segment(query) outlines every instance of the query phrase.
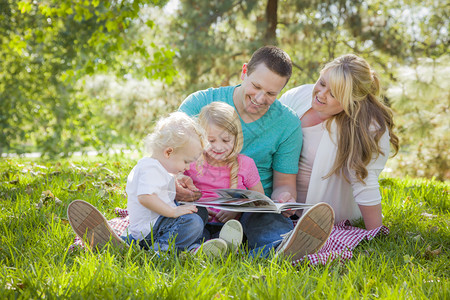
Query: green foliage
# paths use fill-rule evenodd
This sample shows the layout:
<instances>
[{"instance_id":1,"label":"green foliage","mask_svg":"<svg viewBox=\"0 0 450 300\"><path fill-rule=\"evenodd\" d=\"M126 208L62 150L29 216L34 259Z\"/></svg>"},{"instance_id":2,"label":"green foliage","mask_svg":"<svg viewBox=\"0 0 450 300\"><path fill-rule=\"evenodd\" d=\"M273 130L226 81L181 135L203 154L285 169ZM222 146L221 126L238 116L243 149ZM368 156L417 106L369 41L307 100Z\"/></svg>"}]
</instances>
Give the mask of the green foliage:
<instances>
[{"instance_id":1,"label":"green foliage","mask_svg":"<svg viewBox=\"0 0 450 300\"><path fill-rule=\"evenodd\" d=\"M416 66L408 67L402 67L396 70L399 80L386 92L396 113L396 121L402 146L402 150L398 156L388 163L396 176L402 174L417 177L435 178L439 180L450 180L450 123L448 118L450 109L450 57L446 55L436 59L429 58L419 60Z\"/></svg>"},{"instance_id":2,"label":"green foliage","mask_svg":"<svg viewBox=\"0 0 450 300\"><path fill-rule=\"evenodd\" d=\"M125 187L126 177L137 160L117 157L94 158L88 161L62 159L57 162L34 160L5 159L0 161L0 293L6 299L55 298L98 298L105 299L128 298L204 299L221 298L250 299L300 299L304 298L325 299L392 299L445 299L449 298L450 218L449 185L438 181L385 178L380 181L383 200L384 224L390 228L390 234L359 245L350 261L313 267L305 263L293 268L289 261L270 257L250 259L244 255L230 255L221 259L210 260L202 256L193 256L187 253L177 256L163 254L160 258L152 252L141 251L133 247L123 252L113 248L106 248L97 252L78 250L67 252L75 236L67 221L66 210L69 203L76 199L83 199L97 206L108 219L115 217L113 208L126 206Z\"/></svg>"},{"instance_id":3,"label":"green foliage","mask_svg":"<svg viewBox=\"0 0 450 300\"><path fill-rule=\"evenodd\" d=\"M272 33L271 23L275 14L277 22L275 43L288 52L294 63L294 73L284 91L302 84L315 82L323 64L341 54L352 52L366 58L382 78L390 102L395 110L403 145L402 152L391 168L413 176L433 176L442 180L448 179L448 123L445 119L448 109L448 86L441 86L444 81L434 76L432 81L421 79L412 82L404 68L421 68L422 61L430 58L435 72L445 73L448 63L449 6L443 1L426 0L372 1L329 0L325 1L295 0L235 0L231 1L181 0L173 13L164 10L165 1L154 0L114 1L0 0L0 131L0 152L21 152L36 150L51 155L66 154L91 147L102 152L115 144L137 145L139 140L149 132L156 118L174 109L191 92L209 87L240 83L240 70L254 50L265 44ZM277 11L267 11L269 3L277 2ZM400 93L390 93L399 87L404 90Z\"/></svg>"},{"instance_id":4,"label":"green foliage","mask_svg":"<svg viewBox=\"0 0 450 300\"><path fill-rule=\"evenodd\" d=\"M111 125L102 121L101 112L104 106L95 99L88 99L77 97L76 82L86 75L97 73L112 72L120 76L131 74L170 82L175 73L172 64L173 51L136 35L140 28L154 25L151 20L143 20L139 14L141 7L148 5L163 5L165 1L152 0L130 1L65 1L48 0L39 2L2 0L0 14L0 61L2 72L0 76L0 126L2 130L0 136L0 154L4 151L24 152L23 143L35 145L42 152L49 155L66 154L90 146L103 146L123 140L111 134Z\"/></svg>"},{"instance_id":5,"label":"green foliage","mask_svg":"<svg viewBox=\"0 0 450 300\"><path fill-rule=\"evenodd\" d=\"M387 92L388 98L396 112L403 151L392 168L399 174L415 176L435 177L441 180L449 179L448 122L448 78L448 54L449 6L441 1L352 1L348 0L308 1L288 1L278 1L277 44L290 55L294 63L294 72L284 91L302 84L316 82L319 70L325 63L344 53L355 53L367 59L381 77L384 89L390 91L401 87L404 94ZM208 1L198 1L182 0L180 7L170 24L173 30L168 33L180 53L175 62L183 81L174 87L186 95L196 90L216 86L240 83L239 73L241 65L248 60L252 52L265 43L264 37L268 27L265 8L269 1L230 1L225 4ZM405 70L418 68L417 74L421 74L421 62L431 58L429 77L412 80ZM439 72L442 76L432 75Z\"/></svg>"},{"instance_id":6,"label":"green foliage","mask_svg":"<svg viewBox=\"0 0 450 300\"><path fill-rule=\"evenodd\" d=\"M80 91L78 95L85 98L86 100L93 99L101 104L101 110L97 113L104 119L100 121L111 126L109 133L120 139L128 144L130 148L139 148L139 143L145 136L151 132L156 120L170 112L175 111L178 107L180 100L163 82L154 82L147 80L139 80L132 78L125 80L120 80L116 77L104 75L97 75L97 76L86 78L85 83Z\"/></svg>"},{"instance_id":7,"label":"green foliage","mask_svg":"<svg viewBox=\"0 0 450 300\"><path fill-rule=\"evenodd\" d=\"M443 3L438 1L352 1L348 0L310 1L288 1L278 1L278 20L276 44L289 53L295 65L295 70L287 88L315 81L319 70L323 64L344 53L356 53L366 58L378 69L385 72L388 79L393 79L392 67L402 62L406 63L418 57L429 56L438 57L447 52L449 22L447 17L449 8ZM182 0L179 8L171 23L170 38L181 53L176 63L185 81L184 89L192 91L212 85L216 86L239 82L239 73L242 63L248 60L253 51L265 44L265 36L269 27L265 8L269 1L256 0L226 1L227 2Z\"/></svg>"}]
</instances>

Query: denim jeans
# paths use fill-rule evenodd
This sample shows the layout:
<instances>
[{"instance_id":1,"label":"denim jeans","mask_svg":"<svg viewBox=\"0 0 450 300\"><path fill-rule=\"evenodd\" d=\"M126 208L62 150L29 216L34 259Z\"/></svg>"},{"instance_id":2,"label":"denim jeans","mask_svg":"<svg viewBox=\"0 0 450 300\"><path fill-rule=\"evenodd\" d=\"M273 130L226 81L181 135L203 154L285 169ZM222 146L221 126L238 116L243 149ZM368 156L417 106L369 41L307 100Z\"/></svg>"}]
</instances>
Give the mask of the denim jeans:
<instances>
[{"instance_id":1,"label":"denim jeans","mask_svg":"<svg viewBox=\"0 0 450 300\"><path fill-rule=\"evenodd\" d=\"M267 257L272 249L277 247L283 239L281 235L285 234L294 229L293 223L291 219L283 216L282 214L270 213L243 213L239 220L243 227L244 233L247 238L247 243L250 251L249 254L252 257ZM220 230L221 223L207 223L208 215L207 210L200 206L197 213L202 219L206 227L202 236L206 239L217 237L215 234Z\"/></svg>"},{"instance_id":2,"label":"denim jeans","mask_svg":"<svg viewBox=\"0 0 450 300\"><path fill-rule=\"evenodd\" d=\"M240 221L243 227L244 233L247 237L247 241L250 252L249 255L253 257L254 256L267 257L272 249L277 247L283 239L281 235L285 234L294 229L293 223L291 219L283 216L282 214L270 213L243 213L240 219Z\"/></svg>"},{"instance_id":3,"label":"denim jeans","mask_svg":"<svg viewBox=\"0 0 450 300\"><path fill-rule=\"evenodd\" d=\"M179 251L195 249L200 246L202 239L204 223L201 217L195 213L183 215L177 218L170 218L162 216L159 216L150 233L144 239L139 242L140 247L147 250L151 249L155 251L167 251L171 248L170 244L173 240L174 247ZM135 239L131 236L125 237L127 238L122 237L129 245Z\"/></svg>"}]
</instances>

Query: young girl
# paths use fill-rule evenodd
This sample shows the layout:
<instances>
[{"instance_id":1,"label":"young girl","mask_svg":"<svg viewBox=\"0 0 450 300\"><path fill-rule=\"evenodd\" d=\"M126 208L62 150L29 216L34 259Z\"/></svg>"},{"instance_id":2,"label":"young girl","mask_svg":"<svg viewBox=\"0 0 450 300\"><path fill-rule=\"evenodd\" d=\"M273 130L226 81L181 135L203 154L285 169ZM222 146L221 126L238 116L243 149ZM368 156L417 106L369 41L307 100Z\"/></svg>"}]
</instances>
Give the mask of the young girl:
<instances>
[{"instance_id":1,"label":"young girl","mask_svg":"<svg viewBox=\"0 0 450 300\"><path fill-rule=\"evenodd\" d=\"M190 169L185 171L185 174L191 177L195 186L202 191L202 198L218 197L212 190L216 189L229 188L247 189L259 192L265 194L263 188L256 165L250 157L240 154L243 144L243 137L241 125L239 117L233 107L223 102L214 102L202 108L198 118L199 123L206 131L209 144L198 162L191 163ZM206 228L213 234L218 231L222 224L232 219L239 219L240 213L219 210L210 208L208 209L210 217L209 223Z\"/></svg>"},{"instance_id":2,"label":"young girl","mask_svg":"<svg viewBox=\"0 0 450 300\"><path fill-rule=\"evenodd\" d=\"M204 222L197 213L197 208L193 205L185 205L177 206L174 200L175 196L175 179L173 175L188 170L190 164L196 161L203 151L204 134L202 128L184 113L176 112L158 122L153 133L145 139L146 149L150 156L142 158L132 170L128 177L126 190L128 197L129 226L127 230L127 241L136 241L143 249L152 249L156 251L169 251L169 241L174 241L175 249L197 252L201 244L204 226ZM118 238L110 228L101 214L91 204L81 201L71 203L68 210L69 219L76 233L88 240L88 244L95 245L104 245L110 238L118 246ZM219 255L224 254L227 250L227 240L215 239L204 242L202 246L204 254ZM231 236L225 232L221 235L226 238ZM84 214L80 211L90 211ZM95 224L95 228L90 224Z\"/></svg>"}]
</instances>

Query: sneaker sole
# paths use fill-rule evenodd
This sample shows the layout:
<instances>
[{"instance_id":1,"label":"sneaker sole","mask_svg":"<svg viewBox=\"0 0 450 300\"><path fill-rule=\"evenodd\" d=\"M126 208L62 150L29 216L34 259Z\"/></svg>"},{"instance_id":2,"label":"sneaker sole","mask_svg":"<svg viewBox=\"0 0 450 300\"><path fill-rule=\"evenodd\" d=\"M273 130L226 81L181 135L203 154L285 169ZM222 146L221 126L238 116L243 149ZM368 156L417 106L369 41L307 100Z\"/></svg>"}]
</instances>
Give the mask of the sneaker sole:
<instances>
[{"instance_id":1,"label":"sneaker sole","mask_svg":"<svg viewBox=\"0 0 450 300\"><path fill-rule=\"evenodd\" d=\"M283 248L277 251L285 256L290 256L293 261L298 260L308 254L316 253L324 244L328 238L333 227L335 217L334 216L334 212L330 205L323 203L318 203L303 214Z\"/></svg>"},{"instance_id":2,"label":"sneaker sole","mask_svg":"<svg viewBox=\"0 0 450 300\"><path fill-rule=\"evenodd\" d=\"M94 206L87 202L80 200L75 200L69 204L67 211L67 215L71 226L75 232L84 242L87 245L94 249L97 248L102 249L110 240L113 245L122 249L124 248L124 242L109 226L106 219Z\"/></svg>"},{"instance_id":3,"label":"sneaker sole","mask_svg":"<svg viewBox=\"0 0 450 300\"><path fill-rule=\"evenodd\" d=\"M223 240L227 243L228 249L231 251L237 251L242 242L243 236L243 230L242 226L240 222L236 220L228 220L223 226L219 234L219 238Z\"/></svg>"},{"instance_id":4,"label":"sneaker sole","mask_svg":"<svg viewBox=\"0 0 450 300\"><path fill-rule=\"evenodd\" d=\"M225 241L218 239L215 239L204 242L194 253L196 254L200 251L202 251L206 256L213 257L220 257L224 255L226 253L227 249L227 245Z\"/></svg>"}]
</instances>

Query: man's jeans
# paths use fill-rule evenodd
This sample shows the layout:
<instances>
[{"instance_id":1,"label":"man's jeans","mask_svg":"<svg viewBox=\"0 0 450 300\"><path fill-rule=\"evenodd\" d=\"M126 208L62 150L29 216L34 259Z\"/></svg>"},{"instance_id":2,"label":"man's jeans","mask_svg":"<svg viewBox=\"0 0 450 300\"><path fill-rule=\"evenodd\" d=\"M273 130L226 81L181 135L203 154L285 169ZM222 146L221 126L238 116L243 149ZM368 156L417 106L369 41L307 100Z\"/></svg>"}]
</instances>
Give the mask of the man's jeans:
<instances>
[{"instance_id":1,"label":"man's jeans","mask_svg":"<svg viewBox=\"0 0 450 300\"><path fill-rule=\"evenodd\" d=\"M272 249L275 249L281 242L283 238L282 236L292 230L293 230L293 223L291 219L283 216L282 214L272 213L243 213L240 219L244 232L247 237L247 241L250 251L249 255L253 257L256 256L267 257Z\"/></svg>"},{"instance_id":2,"label":"man's jeans","mask_svg":"<svg viewBox=\"0 0 450 300\"><path fill-rule=\"evenodd\" d=\"M239 220L243 227L244 233L247 238L247 243L250 251L249 255L252 257L260 256L261 257L267 257L272 249L277 247L281 242L283 238L282 236L292 230L293 230L293 223L291 219L283 216L282 214L272 213L243 213ZM198 207L198 211L197 214L200 215L205 224L207 223L207 210L203 208ZM207 239L215 236L213 234L217 229L213 232L209 232L205 229L204 237ZM219 224L215 223L208 225L212 226L216 226Z\"/></svg>"},{"instance_id":3,"label":"man's jeans","mask_svg":"<svg viewBox=\"0 0 450 300\"><path fill-rule=\"evenodd\" d=\"M169 243L173 242L175 248L179 251L195 249L200 246L202 239L204 223L201 217L194 213L183 215L177 218L170 218L162 216L159 216L150 233L144 239L139 242L140 247L147 250L151 249L155 251L168 251L171 247ZM130 236L124 238L126 242L130 244L133 240L135 241L134 237Z\"/></svg>"}]
</instances>

